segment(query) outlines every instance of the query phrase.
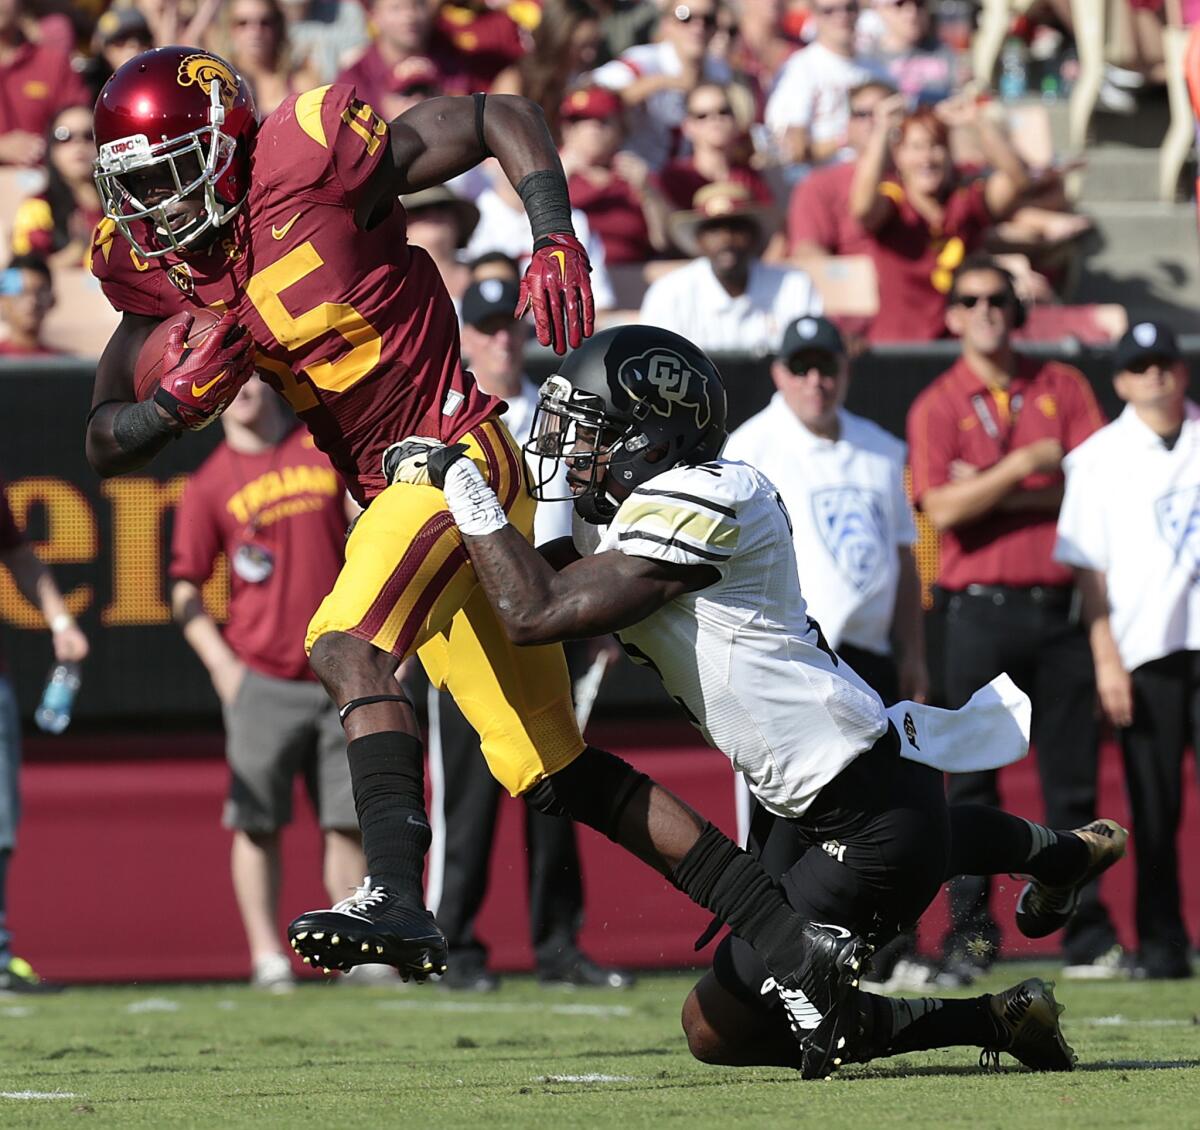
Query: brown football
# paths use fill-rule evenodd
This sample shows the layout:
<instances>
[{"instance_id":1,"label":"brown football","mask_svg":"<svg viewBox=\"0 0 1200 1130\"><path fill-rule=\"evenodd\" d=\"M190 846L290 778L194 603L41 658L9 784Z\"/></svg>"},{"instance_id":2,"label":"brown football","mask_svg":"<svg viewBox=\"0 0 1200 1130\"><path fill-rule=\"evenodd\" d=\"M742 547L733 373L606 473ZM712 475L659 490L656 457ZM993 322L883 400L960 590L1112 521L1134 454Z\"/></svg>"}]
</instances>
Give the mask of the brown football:
<instances>
[{"instance_id":1,"label":"brown football","mask_svg":"<svg viewBox=\"0 0 1200 1130\"><path fill-rule=\"evenodd\" d=\"M164 357L167 346L167 340L173 326L189 317L193 319L186 344L189 348L197 347L220 319L220 314L206 308L199 308L194 311L180 313L163 321L152 332L139 352L135 365L134 381L136 398L141 401L152 397L162 374Z\"/></svg>"}]
</instances>

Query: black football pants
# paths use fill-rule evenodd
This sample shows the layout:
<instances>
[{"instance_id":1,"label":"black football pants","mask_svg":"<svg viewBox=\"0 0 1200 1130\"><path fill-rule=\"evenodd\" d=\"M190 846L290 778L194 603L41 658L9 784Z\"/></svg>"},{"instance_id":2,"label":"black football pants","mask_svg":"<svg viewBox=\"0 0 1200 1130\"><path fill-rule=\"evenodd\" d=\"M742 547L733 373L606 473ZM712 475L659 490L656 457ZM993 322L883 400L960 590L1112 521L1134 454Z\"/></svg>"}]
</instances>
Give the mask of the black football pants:
<instances>
[{"instance_id":1,"label":"black football pants","mask_svg":"<svg viewBox=\"0 0 1200 1130\"><path fill-rule=\"evenodd\" d=\"M1132 672L1134 695L1134 721L1121 735L1130 805L1137 881L1136 912L1141 961L1152 976L1181 975L1189 966L1189 943L1181 912L1177 842L1182 806L1181 774L1185 747L1200 743L1200 652L1183 651L1144 665Z\"/></svg>"},{"instance_id":2,"label":"black football pants","mask_svg":"<svg viewBox=\"0 0 1200 1130\"><path fill-rule=\"evenodd\" d=\"M1032 699L1032 743L1035 748L1045 810L1043 822L1053 829L1070 830L1095 818L1098 759L1098 728L1092 659L1085 635L1071 615L1069 590L1007 590L986 595L948 593L945 626L945 693L948 707L962 706L975 691L1003 671ZM973 876L957 878L950 884L952 927L943 944L946 954L970 952L966 943L979 937L995 944L1000 931L988 907L991 878ZM1115 932L1094 884L1082 893L1080 906L1064 933L1064 956L1067 964L1088 963L1116 944ZM995 771L948 775L946 792L951 805L976 804L1001 807Z\"/></svg>"}]
</instances>

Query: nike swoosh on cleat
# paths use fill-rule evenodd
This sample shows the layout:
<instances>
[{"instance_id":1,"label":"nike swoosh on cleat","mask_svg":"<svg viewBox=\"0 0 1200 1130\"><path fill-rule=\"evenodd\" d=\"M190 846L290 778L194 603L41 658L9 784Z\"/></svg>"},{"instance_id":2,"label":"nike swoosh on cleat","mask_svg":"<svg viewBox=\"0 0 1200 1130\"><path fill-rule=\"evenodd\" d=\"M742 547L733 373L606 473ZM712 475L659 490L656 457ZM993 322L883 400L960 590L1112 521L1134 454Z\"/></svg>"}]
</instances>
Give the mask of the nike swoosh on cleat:
<instances>
[{"instance_id":1,"label":"nike swoosh on cleat","mask_svg":"<svg viewBox=\"0 0 1200 1130\"><path fill-rule=\"evenodd\" d=\"M226 373L223 369L219 374L203 386L193 382L191 389L191 394L196 397L202 396L215 386L218 382L224 378Z\"/></svg>"},{"instance_id":2,"label":"nike swoosh on cleat","mask_svg":"<svg viewBox=\"0 0 1200 1130\"><path fill-rule=\"evenodd\" d=\"M302 213L298 212L281 227L272 226L271 231L272 237L276 240L283 240Z\"/></svg>"},{"instance_id":3,"label":"nike swoosh on cleat","mask_svg":"<svg viewBox=\"0 0 1200 1130\"><path fill-rule=\"evenodd\" d=\"M852 936L850 931L847 928L837 925L812 922L811 925L815 928L823 929L828 931L843 939L848 939Z\"/></svg>"}]
</instances>

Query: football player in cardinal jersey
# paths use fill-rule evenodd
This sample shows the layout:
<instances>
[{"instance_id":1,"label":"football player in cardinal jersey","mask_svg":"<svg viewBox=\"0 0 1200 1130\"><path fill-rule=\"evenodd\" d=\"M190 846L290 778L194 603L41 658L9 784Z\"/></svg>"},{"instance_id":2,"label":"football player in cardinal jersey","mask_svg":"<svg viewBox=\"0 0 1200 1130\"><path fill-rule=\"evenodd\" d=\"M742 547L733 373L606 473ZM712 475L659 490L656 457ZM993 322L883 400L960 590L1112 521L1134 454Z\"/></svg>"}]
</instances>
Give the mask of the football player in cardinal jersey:
<instances>
[{"instance_id":1,"label":"football player in cardinal jersey","mask_svg":"<svg viewBox=\"0 0 1200 1130\"><path fill-rule=\"evenodd\" d=\"M389 123L337 83L291 97L259 125L245 83L222 58L193 48L165 47L138 55L109 78L96 103L97 181L107 209L92 249L92 269L123 318L99 363L87 436L88 458L102 475L118 474L143 465L174 435L215 419L254 366L286 397L365 508L347 542L345 567L307 630L313 668L342 712L356 805L370 876L353 896L333 908L302 915L288 927L293 945L306 961L333 969L382 960L419 979L445 967L445 941L423 903L422 870L430 833L424 807L423 760L415 716L393 679L400 662L417 649L432 680L448 688L479 735L490 768L510 792L598 829L648 863L755 946L793 1007L820 1018L855 982L864 947L846 931L812 926L795 913L756 862L678 799L613 755L585 745L576 725L561 647L517 648L510 642L478 584L442 493L426 484L392 483L388 449L411 433L465 445L517 527L530 536L534 506L521 453L498 418L502 403L482 392L461 363L455 311L430 257L405 241L405 214L396 196L443 182L494 154L525 203L536 245L519 298L534 314L539 340L561 352L593 332L587 257L572 233L566 181L538 106L509 95L430 99ZM225 311L224 319L192 350L181 331L171 337L155 397L135 403L132 364L148 334L163 319L199 306Z\"/></svg>"},{"instance_id":2,"label":"football player in cardinal jersey","mask_svg":"<svg viewBox=\"0 0 1200 1130\"><path fill-rule=\"evenodd\" d=\"M394 450L395 479L441 485L480 580L510 638L527 646L614 632L633 659L653 670L707 740L727 755L768 815L762 855L801 915L839 923L881 944L918 919L947 877L957 874L1027 873L1032 877L1017 906L1017 926L1030 937L1042 937L1069 919L1081 887L1123 856L1126 833L1110 820L1073 832L1056 832L983 805L947 807L936 754L962 740L984 745L984 730L1017 732L1003 706L987 717L902 703L902 722L893 723L879 697L828 646L801 593L789 517L774 486L751 465L719 458L725 439L725 396L719 372L701 349L674 333L646 326L625 326L598 334L572 353L542 387L527 452L538 467L534 494L549 498L559 464L566 463L578 520L574 536L536 551L519 535L462 445L432 445L416 436ZM1010 1053L1032 1068L1071 1071L1075 1057L1063 1039L1051 987L1036 979L970 1001L894 1000L854 990L795 1046L795 1012L751 949L730 936L685 1004L683 1022L693 1054L712 1063L794 1065L807 1077L824 1076L841 1063L960 1043Z\"/></svg>"}]
</instances>

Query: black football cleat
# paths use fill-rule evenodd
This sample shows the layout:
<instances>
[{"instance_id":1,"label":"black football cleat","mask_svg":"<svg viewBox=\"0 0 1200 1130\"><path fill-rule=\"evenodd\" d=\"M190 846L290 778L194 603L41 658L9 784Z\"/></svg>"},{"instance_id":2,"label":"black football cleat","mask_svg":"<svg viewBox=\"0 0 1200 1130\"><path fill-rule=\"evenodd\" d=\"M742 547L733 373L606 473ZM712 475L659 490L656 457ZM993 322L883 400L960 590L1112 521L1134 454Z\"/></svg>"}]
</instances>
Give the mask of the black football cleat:
<instances>
[{"instance_id":1,"label":"black football cleat","mask_svg":"<svg viewBox=\"0 0 1200 1130\"><path fill-rule=\"evenodd\" d=\"M1088 857L1085 869L1070 883L1058 888L1032 880L1021 892L1016 907L1016 923L1023 936L1038 939L1066 925L1078 906L1081 890L1125 856L1128 840L1128 832L1112 819L1098 819L1072 833L1087 847Z\"/></svg>"},{"instance_id":2,"label":"black football cleat","mask_svg":"<svg viewBox=\"0 0 1200 1130\"><path fill-rule=\"evenodd\" d=\"M329 909L309 912L298 917L289 925L288 934L292 947L305 963L329 972L344 971L363 964L386 964L396 967L402 978L423 981L431 975L445 973L447 956L446 942L431 913L422 907L404 903L384 885L371 883L369 875L354 894Z\"/></svg>"},{"instance_id":3,"label":"black football cleat","mask_svg":"<svg viewBox=\"0 0 1200 1130\"><path fill-rule=\"evenodd\" d=\"M782 978L769 978L762 986L762 994L774 990L783 1005L790 1027L802 1050L801 1075L807 1079L826 1077L847 1060L849 1034L857 1031L859 1020L858 1009L845 1006L850 993L857 988L863 967L872 950L870 945L843 927L811 923L805 926L803 932L809 944L805 959L798 969Z\"/></svg>"},{"instance_id":4,"label":"black football cleat","mask_svg":"<svg viewBox=\"0 0 1200 1130\"><path fill-rule=\"evenodd\" d=\"M1001 1037L995 1046L983 1049L980 1059L981 1066L999 1068L999 1052L1007 1052L1025 1066L1038 1071L1068 1072L1075 1069L1077 1058L1063 1034L1058 1020L1065 1007L1057 1002L1053 993L1053 984L1037 978L1031 978L989 998L988 1003Z\"/></svg>"}]
</instances>

